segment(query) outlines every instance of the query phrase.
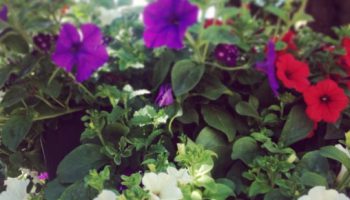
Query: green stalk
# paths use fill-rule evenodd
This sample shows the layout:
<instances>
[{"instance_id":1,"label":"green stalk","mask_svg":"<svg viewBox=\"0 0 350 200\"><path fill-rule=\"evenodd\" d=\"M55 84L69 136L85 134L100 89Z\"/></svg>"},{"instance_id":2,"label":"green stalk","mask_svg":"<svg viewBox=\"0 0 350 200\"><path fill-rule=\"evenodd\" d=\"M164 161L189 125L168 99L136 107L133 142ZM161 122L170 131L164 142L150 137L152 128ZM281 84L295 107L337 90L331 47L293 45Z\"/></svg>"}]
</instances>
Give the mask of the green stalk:
<instances>
[{"instance_id":1,"label":"green stalk","mask_svg":"<svg viewBox=\"0 0 350 200\"><path fill-rule=\"evenodd\" d=\"M229 71L235 71L244 70L249 68L249 65L247 64L241 66L231 67L226 67L216 63L206 62L205 63L205 64L210 65L222 70Z\"/></svg>"}]
</instances>

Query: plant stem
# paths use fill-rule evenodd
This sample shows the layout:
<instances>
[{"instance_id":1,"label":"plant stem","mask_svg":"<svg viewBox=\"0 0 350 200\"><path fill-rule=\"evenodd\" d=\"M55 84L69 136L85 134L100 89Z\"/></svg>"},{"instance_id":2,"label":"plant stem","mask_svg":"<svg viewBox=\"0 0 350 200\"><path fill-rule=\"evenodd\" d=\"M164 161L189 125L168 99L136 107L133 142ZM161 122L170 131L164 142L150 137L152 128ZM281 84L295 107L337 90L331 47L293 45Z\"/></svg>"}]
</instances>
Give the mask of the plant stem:
<instances>
[{"instance_id":1,"label":"plant stem","mask_svg":"<svg viewBox=\"0 0 350 200\"><path fill-rule=\"evenodd\" d=\"M215 67L222 70L229 71L235 71L244 70L249 68L249 65L247 64L241 66L233 67L226 67L216 63L206 62L204 63Z\"/></svg>"},{"instance_id":2,"label":"plant stem","mask_svg":"<svg viewBox=\"0 0 350 200\"><path fill-rule=\"evenodd\" d=\"M350 181L350 172L348 171L347 170L344 176L340 182L337 186L337 190L341 192L342 191L346 188L345 187L349 185Z\"/></svg>"},{"instance_id":3,"label":"plant stem","mask_svg":"<svg viewBox=\"0 0 350 200\"><path fill-rule=\"evenodd\" d=\"M56 76L57 74L60 70L60 68L55 68L57 69L53 72L48 81L48 85L50 85L53 80Z\"/></svg>"}]
</instances>

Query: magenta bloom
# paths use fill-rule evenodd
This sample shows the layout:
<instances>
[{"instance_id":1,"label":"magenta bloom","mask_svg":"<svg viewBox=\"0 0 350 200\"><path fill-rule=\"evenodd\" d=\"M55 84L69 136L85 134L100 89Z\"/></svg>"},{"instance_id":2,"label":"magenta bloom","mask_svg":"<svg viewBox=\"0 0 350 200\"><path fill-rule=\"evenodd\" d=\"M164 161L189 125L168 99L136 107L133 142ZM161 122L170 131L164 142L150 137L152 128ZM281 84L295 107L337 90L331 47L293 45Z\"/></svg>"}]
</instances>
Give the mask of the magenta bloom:
<instances>
[{"instance_id":1,"label":"magenta bloom","mask_svg":"<svg viewBox=\"0 0 350 200\"><path fill-rule=\"evenodd\" d=\"M38 179L44 181L49 179L49 176L47 172L42 172L38 175Z\"/></svg>"},{"instance_id":2,"label":"magenta bloom","mask_svg":"<svg viewBox=\"0 0 350 200\"><path fill-rule=\"evenodd\" d=\"M171 86L170 84L164 84L166 85L162 85L160 88L157 96L155 102L158 106L163 107L168 106L174 103L174 99Z\"/></svg>"},{"instance_id":3,"label":"magenta bloom","mask_svg":"<svg viewBox=\"0 0 350 200\"><path fill-rule=\"evenodd\" d=\"M269 82L269 84L275 96L279 96L278 95L279 84L276 76L275 63L277 57L275 49L275 45L274 45L273 41L269 41L267 45L267 53L265 61L256 63L256 68L261 71L265 73L267 75Z\"/></svg>"},{"instance_id":4,"label":"magenta bloom","mask_svg":"<svg viewBox=\"0 0 350 200\"><path fill-rule=\"evenodd\" d=\"M149 5L144 9L143 16L145 26L145 30L143 35L146 46L150 48L154 48L162 46L166 46L170 48L177 49L183 48L183 41L187 28L197 22L198 10L197 6L193 5L187 0L157 0Z\"/></svg>"},{"instance_id":5,"label":"magenta bloom","mask_svg":"<svg viewBox=\"0 0 350 200\"><path fill-rule=\"evenodd\" d=\"M92 74L95 71L105 63L108 61L108 54L106 48L103 44L103 36L99 28L94 24L83 24L81 27L81 35L75 26L69 23L67 23L62 25L58 38L55 51L52 56L53 62L64 69L68 72L75 71L77 81L81 82L89 78Z\"/></svg>"},{"instance_id":6,"label":"magenta bloom","mask_svg":"<svg viewBox=\"0 0 350 200\"><path fill-rule=\"evenodd\" d=\"M5 21L9 20L8 19L8 15L7 17L8 11L8 9L6 5L3 5L0 11L0 20Z\"/></svg>"}]
</instances>

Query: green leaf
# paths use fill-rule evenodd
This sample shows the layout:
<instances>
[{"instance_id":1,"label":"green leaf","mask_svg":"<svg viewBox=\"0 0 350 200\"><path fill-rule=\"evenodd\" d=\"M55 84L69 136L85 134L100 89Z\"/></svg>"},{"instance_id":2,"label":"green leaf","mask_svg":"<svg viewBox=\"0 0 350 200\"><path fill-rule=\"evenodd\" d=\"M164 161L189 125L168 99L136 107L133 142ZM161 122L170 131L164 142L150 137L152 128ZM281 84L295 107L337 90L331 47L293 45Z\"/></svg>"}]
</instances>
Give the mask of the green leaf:
<instances>
[{"instance_id":1,"label":"green leaf","mask_svg":"<svg viewBox=\"0 0 350 200\"><path fill-rule=\"evenodd\" d=\"M306 153L298 163L297 167L301 169L303 171L308 171L316 173L321 175L325 177L327 176L330 170L328 160L322 156L321 156L319 151L313 151Z\"/></svg>"},{"instance_id":2,"label":"green leaf","mask_svg":"<svg viewBox=\"0 0 350 200\"><path fill-rule=\"evenodd\" d=\"M200 82L197 87L197 92L198 94L211 100L216 100L224 94L233 95L233 92L222 83L218 77L213 75L208 74L203 77L203 78Z\"/></svg>"},{"instance_id":3,"label":"green leaf","mask_svg":"<svg viewBox=\"0 0 350 200\"><path fill-rule=\"evenodd\" d=\"M134 113L133 117L131 120L131 122L133 125L142 127L143 126L152 124L156 127L161 124L163 124L167 122L168 116L163 109L162 109L157 112L154 107L147 105L143 108L142 108Z\"/></svg>"},{"instance_id":4,"label":"green leaf","mask_svg":"<svg viewBox=\"0 0 350 200\"><path fill-rule=\"evenodd\" d=\"M13 34L9 34L3 41L4 44L11 50L15 51L19 53L28 53L29 51L29 47L27 43L23 38L22 36Z\"/></svg>"},{"instance_id":5,"label":"green leaf","mask_svg":"<svg viewBox=\"0 0 350 200\"><path fill-rule=\"evenodd\" d=\"M298 105L295 105L291 110L289 114L286 122L283 128L279 141L284 143L284 144L288 146L305 138L308 134L313 128L313 121L308 118L302 106Z\"/></svg>"},{"instance_id":6,"label":"green leaf","mask_svg":"<svg viewBox=\"0 0 350 200\"><path fill-rule=\"evenodd\" d=\"M236 129L234 123L232 123L236 120L231 116L232 115L223 109L215 106L205 105L204 105L201 110L203 117L205 121L208 125L221 131L225 134L230 142L233 141L234 138L236 134Z\"/></svg>"},{"instance_id":7,"label":"green leaf","mask_svg":"<svg viewBox=\"0 0 350 200\"><path fill-rule=\"evenodd\" d=\"M1 67L0 70L0 88L2 88L8 79L10 75L13 70L13 67L8 65L8 66Z\"/></svg>"},{"instance_id":8,"label":"green leaf","mask_svg":"<svg viewBox=\"0 0 350 200\"><path fill-rule=\"evenodd\" d=\"M264 200L289 200L289 198L283 195L283 194L282 190L278 189L273 189L275 190L272 190L265 195Z\"/></svg>"},{"instance_id":9,"label":"green leaf","mask_svg":"<svg viewBox=\"0 0 350 200\"><path fill-rule=\"evenodd\" d=\"M226 143L221 134L208 127L204 127L200 132L196 139L196 143L199 144L200 144L206 149L208 149L214 151L216 154L221 155L226 151Z\"/></svg>"},{"instance_id":10,"label":"green leaf","mask_svg":"<svg viewBox=\"0 0 350 200\"><path fill-rule=\"evenodd\" d=\"M90 170L89 175L84 178L84 180L86 184L100 192L104 189L104 182L108 180L109 180L110 176L110 171L109 166L106 166L99 174L96 169L94 169Z\"/></svg>"},{"instance_id":11,"label":"green leaf","mask_svg":"<svg viewBox=\"0 0 350 200\"><path fill-rule=\"evenodd\" d=\"M55 80L53 80L50 84L46 85L45 86L43 89L46 94L54 98L56 98L60 95L61 91L63 85L59 82Z\"/></svg>"},{"instance_id":12,"label":"green leaf","mask_svg":"<svg viewBox=\"0 0 350 200\"><path fill-rule=\"evenodd\" d=\"M350 170L350 158L343 152L337 148L333 146L327 146L320 149L320 154L325 157L328 158L335 160L341 163L349 170Z\"/></svg>"},{"instance_id":13,"label":"green leaf","mask_svg":"<svg viewBox=\"0 0 350 200\"><path fill-rule=\"evenodd\" d=\"M276 52L277 51L283 50L287 48L287 44L285 42L281 41L277 41L275 45Z\"/></svg>"},{"instance_id":14,"label":"green leaf","mask_svg":"<svg viewBox=\"0 0 350 200\"><path fill-rule=\"evenodd\" d=\"M25 98L26 98L27 94L27 91L25 87L21 86L14 86L16 87L11 87L6 93L3 98L1 104L4 107L9 107L19 102Z\"/></svg>"},{"instance_id":15,"label":"green leaf","mask_svg":"<svg viewBox=\"0 0 350 200\"><path fill-rule=\"evenodd\" d=\"M257 143L253 138L249 137L241 137L243 138L239 138L233 145L233 147L231 157L233 160L238 159L242 160L242 161L248 165L248 164L252 162L254 158L258 155L258 147Z\"/></svg>"},{"instance_id":16,"label":"green leaf","mask_svg":"<svg viewBox=\"0 0 350 200\"><path fill-rule=\"evenodd\" d=\"M91 196L91 191L89 191L89 188L84 186L84 182L80 180L69 186L63 193L59 199L60 200L77 200L88 199L92 199ZM97 194L93 195L96 196Z\"/></svg>"},{"instance_id":17,"label":"green leaf","mask_svg":"<svg viewBox=\"0 0 350 200\"><path fill-rule=\"evenodd\" d=\"M166 51L161 55L160 59L155 65L153 70L153 74L151 82L153 86L154 87L156 88L160 86L161 84L165 79L175 58L174 53L170 52L171 51Z\"/></svg>"},{"instance_id":18,"label":"green leaf","mask_svg":"<svg viewBox=\"0 0 350 200\"><path fill-rule=\"evenodd\" d=\"M255 196L259 194L264 194L269 192L272 188L270 187L268 182L263 181L259 180L256 180L250 185L249 190L249 196L251 197Z\"/></svg>"},{"instance_id":19,"label":"green leaf","mask_svg":"<svg viewBox=\"0 0 350 200\"><path fill-rule=\"evenodd\" d=\"M83 144L72 151L62 160L58 166L57 173L57 177L61 183L72 183L78 180L83 178L91 169L96 169L100 167L106 163L105 156L100 153L101 146L93 144Z\"/></svg>"},{"instance_id":20,"label":"green leaf","mask_svg":"<svg viewBox=\"0 0 350 200\"><path fill-rule=\"evenodd\" d=\"M289 17L287 12L279 8L272 5L270 5L266 7L265 6L265 10L271 13L272 14L273 14L283 20L284 22L288 23L289 21Z\"/></svg>"},{"instance_id":21,"label":"green leaf","mask_svg":"<svg viewBox=\"0 0 350 200\"><path fill-rule=\"evenodd\" d=\"M64 191L66 187L59 183L58 179L57 178L49 182L46 186L44 190L44 196L46 200L55 200L59 199L59 198Z\"/></svg>"},{"instance_id":22,"label":"green leaf","mask_svg":"<svg viewBox=\"0 0 350 200\"><path fill-rule=\"evenodd\" d=\"M245 43L238 37L232 33L232 28L228 26L222 25L224 26L211 26L207 28L203 31L202 40L205 40L213 44L227 43L236 45L242 49L246 51L248 51L250 47L249 46L249 45Z\"/></svg>"},{"instance_id":23,"label":"green leaf","mask_svg":"<svg viewBox=\"0 0 350 200\"><path fill-rule=\"evenodd\" d=\"M173 89L176 96L180 96L184 94L185 94L191 90L198 84L204 73L205 69L204 65L199 65L190 60L181 60L175 64L171 72L172 84Z\"/></svg>"},{"instance_id":24,"label":"green leaf","mask_svg":"<svg viewBox=\"0 0 350 200\"><path fill-rule=\"evenodd\" d=\"M323 176L319 174L311 172L306 172L302 175L301 179L301 183L303 183L303 185L314 187L315 186L328 186L327 179Z\"/></svg>"},{"instance_id":25,"label":"green leaf","mask_svg":"<svg viewBox=\"0 0 350 200\"><path fill-rule=\"evenodd\" d=\"M236 112L241 115L244 116L252 117L258 120L260 120L260 118L259 114L256 109L257 108L255 108L250 104L246 102L242 101L238 103L237 103L235 107Z\"/></svg>"},{"instance_id":26,"label":"green leaf","mask_svg":"<svg viewBox=\"0 0 350 200\"><path fill-rule=\"evenodd\" d=\"M33 120L31 115L13 115L5 124L2 130L2 143L8 148L13 151L15 151L18 146L22 141L30 130L32 125L32 120Z\"/></svg>"}]
</instances>

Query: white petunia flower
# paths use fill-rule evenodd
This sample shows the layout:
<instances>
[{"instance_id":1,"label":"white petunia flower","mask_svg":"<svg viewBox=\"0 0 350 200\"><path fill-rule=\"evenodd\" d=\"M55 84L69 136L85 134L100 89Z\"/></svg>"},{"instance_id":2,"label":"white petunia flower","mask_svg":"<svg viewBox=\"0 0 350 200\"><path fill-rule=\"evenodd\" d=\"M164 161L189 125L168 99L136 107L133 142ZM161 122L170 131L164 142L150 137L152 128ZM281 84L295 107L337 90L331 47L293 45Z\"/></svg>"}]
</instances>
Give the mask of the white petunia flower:
<instances>
[{"instance_id":1,"label":"white petunia flower","mask_svg":"<svg viewBox=\"0 0 350 200\"><path fill-rule=\"evenodd\" d=\"M115 200L117 199L117 195L112 191L108 190L102 190L102 191L98 196L93 199L96 200Z\"/></svg>"},{"instance_id":2,"label":"white petunia flower","mask_svg":"<svg viewBox=\"0 0 350 200\"><path fill-rule=\"evenodd\" d=\"M1 193L0 194L0 200L27 200L29 197L29 195L26 190L29 183L29 180L25 179L12 178L8 178L5 180L6 190Z\"/></svg>"},{"instance_id":3,"label":"white petunia flower","mask_svg":"<svg viewBox=\"0 0 350 200\"><path fill-rule=\"evenodd\" d=\"M343 177L347 171L347 168L343 165L342 164L341 169L336 179L339 182ZM336 147L336 148L343 152L350 158L350 153L348 149L343 147L341 144L338 144L334 146Z\"/></svg>"},{"instance_id":4,"label":"white petunia flower","mask_svg":"<svg viewBox=\"0 0 350 200\"><path fill-rule=\"evenodd\" d=\"M167 173L171 176L173 176L179 183L184 185L189 183L192 182L192 178L189 174L187 169L183 169L177 170L176 168L172 167L168 167L167 169Z\"/></svg>"},{"instance_id":5,"label":"white petunia flower","mask_svg":"<svg viewBox=\"0 0 350 200\"><path fill-rule=\"evenodd\" d=\"M336 190L332 189L327 190L324 186L316 186L309 190L309 191L307 195L304 195L298 198L298 200L350 200L347 196L341 193L340 195Z\"/></svg>"},{"instance_id":6,"label":"white petunia flower","mask_svg":"<svg viewBox=\"0 0 350 200\"><path fill-rule=\"evenodd\" d=\"M145 174L142 179L142 183L147 191L149 191L151 198L151 200L179 200L183 198L182 192L181 191L177 186L177 182L176 178L165 173L161 173L157 174L153 173L145 173Z\"/></svg>"}]
</instances>

